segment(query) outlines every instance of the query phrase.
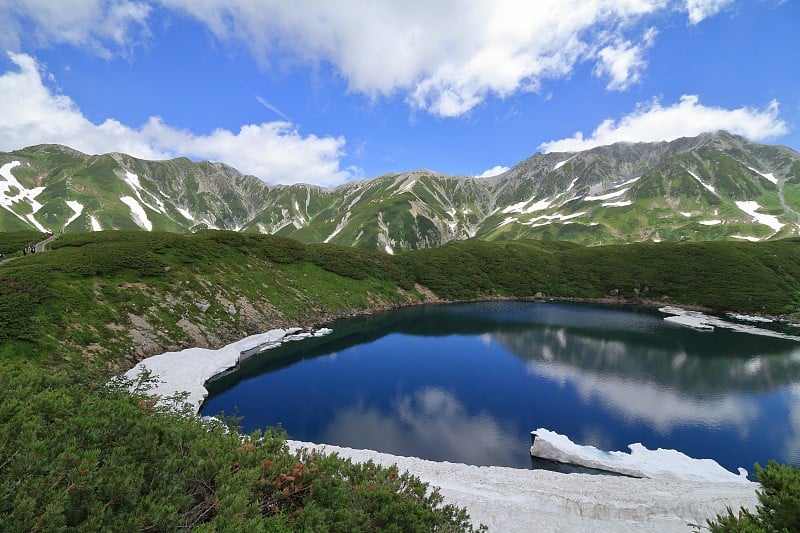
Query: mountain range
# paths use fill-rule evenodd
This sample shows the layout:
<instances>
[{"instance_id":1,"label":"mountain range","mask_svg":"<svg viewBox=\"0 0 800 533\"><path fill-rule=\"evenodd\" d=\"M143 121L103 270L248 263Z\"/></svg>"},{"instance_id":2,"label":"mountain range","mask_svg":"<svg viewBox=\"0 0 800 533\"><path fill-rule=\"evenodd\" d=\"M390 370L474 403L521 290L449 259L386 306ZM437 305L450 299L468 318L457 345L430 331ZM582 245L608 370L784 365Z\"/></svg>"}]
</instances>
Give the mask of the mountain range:
<instances>
[{"instance_id":1,"label":"mountain range","mask_svg":"<svg viewBox=\"0 0 800 533\"><path fill-rule=\"evenodd\" d=\"M619 143L574 153L538 153L497 176L486 178L447 175L427 170L391 174L329 188L307 185L270 185L220 162L193 162L186 158L150 162L119 153L88 155L61 145L40 145L0 154L0 231L26 230L80 232L119 229L186 232L209 228L276 234L308 242L326 242L393 253L476 237L488 240L530 238L593 244L662 241L735 239L756 241L800 235L800 154L788 147L758 144L724 131L659 143Z\"/></svg>"}]
</instances>

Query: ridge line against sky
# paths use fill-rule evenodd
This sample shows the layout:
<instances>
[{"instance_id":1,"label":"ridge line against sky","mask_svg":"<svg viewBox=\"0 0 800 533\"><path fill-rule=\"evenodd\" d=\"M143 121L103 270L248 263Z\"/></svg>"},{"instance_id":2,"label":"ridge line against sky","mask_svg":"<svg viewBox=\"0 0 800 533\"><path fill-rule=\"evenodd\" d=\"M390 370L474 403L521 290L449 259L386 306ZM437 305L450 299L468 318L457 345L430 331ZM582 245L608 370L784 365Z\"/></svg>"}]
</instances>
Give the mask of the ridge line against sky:
<instances>
[{"instance_id":1,"label":"ridge line against sky","mask_svg":"<svg viewBox=\"0 0 800 533\"><path fill-rule=\"evenodd\" d=\"M800 147L800 77L793 71L800 62L800 47L793 44L800 8L793 0L523 0L409 2L344 0L338 2L255 0L0 0L0 48L7 51L0 59L0 151L44 143L62 143L87 153L122 152L148 160L183 156L220 161L272 183L312 183L329 187L355 179L421 168L462 175L494 175L540 151L576 151L620 141L661 141L724 129L756 141Z\"/></svg>"}]
</instances>

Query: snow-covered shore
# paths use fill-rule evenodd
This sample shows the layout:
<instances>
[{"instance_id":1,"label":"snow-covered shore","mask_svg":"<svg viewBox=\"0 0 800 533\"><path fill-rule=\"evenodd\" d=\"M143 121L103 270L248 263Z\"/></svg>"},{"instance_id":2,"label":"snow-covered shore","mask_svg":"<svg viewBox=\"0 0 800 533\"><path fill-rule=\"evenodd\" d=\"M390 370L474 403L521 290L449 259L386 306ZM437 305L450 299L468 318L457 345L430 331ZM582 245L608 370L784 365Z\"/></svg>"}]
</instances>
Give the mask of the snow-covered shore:
<instances>
[{"instance_id":1,"label":"snow-covered shore","mask_svg":"<svg viewBox=\"0 0 800 533\"><path fill-rule=\"evenodd\" d=\"M347 457L357 462L371 461L386 466L397 465L400 470L408 470L424 481L438 487L446 502L467 508L474 524L486 524L492 532L639 532L644 531L667 532L690 532L693 528L689 524L704 525L706 520L726 511L727 506L737 509L742 506L753 509L756 503L755 483L721 483L655 479L639 479L613 476L582 474L565 474L543 470L530 470L502 467L481 467L456 463L430 461L411 457L401 457L369 450L361 450L293 441L289 441L290 449L313 448Z\"/></svg>"},{"instance_id":2,"label":"snow-covered shore","mask_svg":"<svg viewBox=\"0 0 800 533\"><path fill-rule=\"evenodd\" d=\"M716 327L728 329L738 332L786 339L800 341L800 336L786 334L754 326L728 321L720 317L706 314L699 311L689 310L672 306L659 307L659 311L668 315L664 320L670 322L681 325L696 328ZM770 323L772 320L761 317L754 317L746 315L736 314L729 314L729 317L752 322Z\"/></svg>"},{"instance_id":3,"label":"snow-covered shore","mask_svg":"<svg viewBox=\"0 0 800 533\"><path fill-rule=\"evenodd\" d=\"M501 467L485 467L396 456L369 450L359 450L289 440L290 449L315 448L350 458L358 462L370 460L386 466L396 465L402 470L407 470L440 489L446 501L467 508L474 522L486 524L491 531L692 531L690 524L703 524L705 520L725 511L728 506L753 508L757 502L755 483L690 481L667 479L640 479L582 474L565 474L540 470L530 470ZM300 333L299 328L273 330L237 341L217 350L194 348L161 354L144 360L126 373L127 378L136 379L144 367L161 381L150 393L166 397L184 391L189 393L188 401L197 412L208 393L204 386L209 379L236 366L239 361L255 353L290 341L328 333L324 328L314 333Z\"/></svg>"},{"instance_id":4,"label":"snow-covered shore","mask_svg":"<svg viewBox=\"0 0 800 533\"><path fill-rule=\"evenodd\" d=\"M216 350L204 348L190 348L175 352L168 352L150 357L140 362L125 374L128 379L136 380L143 370L148 370L157 380L155 386L150 392L153 396L168 397L183 392L189 393L186 401L198 412L208 393L204 385L212 378L237 366L239 362L257 353L280 345L284 342L324 335L332 331L327 328L322 328L313 333L301 332L301 327L288 329L274 329L260 334L252 335Z\"/></svg>"}]
</instances>

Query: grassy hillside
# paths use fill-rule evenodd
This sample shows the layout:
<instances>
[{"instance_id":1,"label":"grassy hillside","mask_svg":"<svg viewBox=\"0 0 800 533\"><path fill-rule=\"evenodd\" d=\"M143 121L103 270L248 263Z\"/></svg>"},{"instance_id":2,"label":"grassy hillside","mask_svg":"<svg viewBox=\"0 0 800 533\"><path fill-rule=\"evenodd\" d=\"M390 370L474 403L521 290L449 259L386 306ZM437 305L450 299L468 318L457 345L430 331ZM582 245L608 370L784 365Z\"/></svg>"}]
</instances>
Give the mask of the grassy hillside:
<instances>
[{"instance_id":1,"label":"grassy hillside","mask_svg":"<svg viewBox=\"0 0 800 533\"><path fill-rule=\"evenodd\" d=\"M22 254L23 249L28 246L44 239L46 235L35 231L24 230L13 232L0 232L0 253L6 258Z\"/></svg>"},{"instance_id":2,"label":"grassy hillside","mask_svg":"<svg viewBox=\"0 0 800 533\"><path fill-rule=\"evenodd\" d=\"M800 239L755 243L671 243L594 247L558 242L520 241L488 242L473 240L397 255L324 245L308 245L280 237L205 230L194 235L136 232L104 232L61 236L48 252L21 257L0 266L0 390L0 531L75 527L93 530L257 529L368 530L393 525L401 530L463 531L470 528L464 511L441 505L441 498L412 477L371 465L353 465L343 460L288 454L282 443L283 435L272 431L244 443L219 427L208 430L189 413L175 414L156 407L145 395L129 395L105 384L110 377L148 355L187 346L216 346L274 326L318 324L336 316L424 301L432 295L444 299L533 296L651 300L773 315L800 311ZM0 246L24 246L34 234L0 236Z\"/></svg>"},{"instance_id":3,"label":"grassy hillside","mask_svg":"<svg viewBox=\"0 0 800 533\"><path fill-rule=\"evenodd\" d=\"M504 297L626 298L777 315L797 312L800 305L800 239L763 242L646 243L589 247L560 242L471 240L397 255L318 244L306 244L280 237L209 230L191 235L133 231L64 235L52 243L50 252L19 258L1 266L0 309L8 326L0 330L0 355L6 358L21 351L29 358L63 359L85 368L87 359L107 373L127 368L144 356L190 345L216 346L274 326L318 323L337 316L422 301L425 288L444 300Z\"/></svg>"}]
</instances>

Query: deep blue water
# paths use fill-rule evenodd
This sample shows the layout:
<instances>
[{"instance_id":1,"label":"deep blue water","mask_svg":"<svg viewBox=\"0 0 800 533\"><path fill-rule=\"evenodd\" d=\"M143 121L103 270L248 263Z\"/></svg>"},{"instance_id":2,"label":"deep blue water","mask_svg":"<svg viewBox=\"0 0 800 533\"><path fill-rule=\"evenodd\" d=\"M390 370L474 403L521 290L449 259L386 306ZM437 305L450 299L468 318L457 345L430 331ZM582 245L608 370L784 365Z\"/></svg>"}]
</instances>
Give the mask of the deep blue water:
<instances>
[{"instance_id":1,"label":"deep blue water","mask_svg":"<svg viewBox=\"0 0 800 533\"><path fill-rule=\"evenodd\" d=\"M281 424L293 439L384 451L389 453L481 465L530 467L530 432L540 426L566 435L578 443L625 450L629 443L640 442L649 448L674 448L697 458L712 458L731 470L774 458L785 463L800 461L800 342L728 331L700 332L665 322L657 310L632 307L561 303L493 302L408 308L334 323L330 336L289 343L247 361L238 372L212 382L202 414L237 414L245 431Z\"/></svg>"}]
</instances>

